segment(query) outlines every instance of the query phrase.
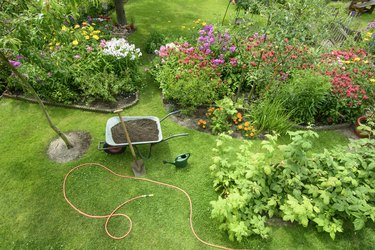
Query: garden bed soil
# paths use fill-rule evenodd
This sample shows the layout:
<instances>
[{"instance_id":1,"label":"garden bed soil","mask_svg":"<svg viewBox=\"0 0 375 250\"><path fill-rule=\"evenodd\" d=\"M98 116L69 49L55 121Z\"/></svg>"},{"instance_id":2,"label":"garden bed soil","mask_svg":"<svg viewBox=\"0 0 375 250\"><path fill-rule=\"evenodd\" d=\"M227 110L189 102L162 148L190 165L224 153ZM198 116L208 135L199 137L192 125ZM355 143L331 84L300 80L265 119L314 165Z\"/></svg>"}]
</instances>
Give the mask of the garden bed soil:
<instances>
[{"instance_id":1,"label":"garden bed soil","mask_svg":"<svg viewBox=\"0 0 375 250\"><path fill-rule=\"evenodd\" d=\"M54 161L60 163L64 163L69 162L75 160L79 158L84 154L85 154L91 143L91 136L86 132L78 131L80 132L71 132L66 134L66 136L71 143L73 144L73 148L69 149L67 147L63 140L60 137L52 141L49 145L47 152L49 158Z\"/></svg>"},{"instance_id":2,"label":"garden bed soil","mask_svg":"<svg viewBox=\"0 0 375 250\"><path fill-rule=\"evenodd\" d=\"M159 141L159 132L157 122L153 120L149 119L136 119L138 120L125 121L125 124L128 131L131 142L138 142ZM113 140L118 144L127 143L124 131L120 122L118 124L112 127L111 130Z\"/></svg>"},{"instance_id":3,"label":"garden bed soil","mask_svg":"<svg viewBox=\"0 0 375 250\"><path fill-rule=\"evenodd\" d=\"M206 114L207 110L207 107L200 107L191 115L186 115L179 113L171 116L171 119L178 124L185 127L203 132L207 133L212 134L209 128L204 129L197 125L197 123L200 119L207 120ZM348 124L337 124L339 125L334 125L318 126L313 128L312 130L320 130L318 131L328 130L335 131L345 136L350 139L360 139L355 135L353 127ZM167 110L174 110L176 109L175 105L165 102L164 105ZM241 133L235 131L231 136L235 138L241 139L242 137ZM308 128L301 126L296 126L297 129L304 130ZM264 135L261 135L259 139L265 139Z\"/></svg>"}]
</instances>

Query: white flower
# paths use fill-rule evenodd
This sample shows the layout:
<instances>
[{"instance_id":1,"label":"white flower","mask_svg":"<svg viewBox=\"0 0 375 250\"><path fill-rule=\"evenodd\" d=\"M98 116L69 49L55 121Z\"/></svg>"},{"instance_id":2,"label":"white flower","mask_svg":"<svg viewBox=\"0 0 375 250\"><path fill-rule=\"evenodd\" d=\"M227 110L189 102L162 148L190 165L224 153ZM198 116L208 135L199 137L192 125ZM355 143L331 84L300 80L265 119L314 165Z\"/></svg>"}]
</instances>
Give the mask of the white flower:
<instances>
[{"instance_id":1,"label":"white flower","mask_svg":"<svg viewBox=\"0 0 375 250\"><path fill-rule=\"evenodd\" d=\"M124 57L130 57L130 60L135 60L141 56L142 56L142 53L141 53L139 48L136 48L134 44L129 44L124 38L116 39L118 38L113 38L109 41L107 41L103 49L103 54L105 55L109 55L114 56L119 58Z\"/></svg>"}]
</instances>

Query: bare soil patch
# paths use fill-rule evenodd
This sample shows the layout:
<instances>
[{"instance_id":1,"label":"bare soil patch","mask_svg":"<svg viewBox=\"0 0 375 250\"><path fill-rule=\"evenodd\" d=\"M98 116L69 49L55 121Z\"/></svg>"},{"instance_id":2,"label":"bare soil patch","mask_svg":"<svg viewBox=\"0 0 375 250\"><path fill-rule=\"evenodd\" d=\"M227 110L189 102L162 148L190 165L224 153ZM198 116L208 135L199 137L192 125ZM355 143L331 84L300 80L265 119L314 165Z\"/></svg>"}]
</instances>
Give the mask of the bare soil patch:
<instances>
[{"instance_id":1,"label":"bare soil patch","mask_svg":"<svg viewBox=\"0 0 375 250\"><path fill-rule=\"evenodd\" d=\"M49 158L54 161L60 163L64 163L69 162L75 160L79 158L84 154L85 154L91 143L91 136L86 132L79 131L77 132L71 132L66 134L69 141L73 144L73 148L68 149L64 142L60 137L52 141L49 145L47 152Z\"/></svg>"}]
</instances>

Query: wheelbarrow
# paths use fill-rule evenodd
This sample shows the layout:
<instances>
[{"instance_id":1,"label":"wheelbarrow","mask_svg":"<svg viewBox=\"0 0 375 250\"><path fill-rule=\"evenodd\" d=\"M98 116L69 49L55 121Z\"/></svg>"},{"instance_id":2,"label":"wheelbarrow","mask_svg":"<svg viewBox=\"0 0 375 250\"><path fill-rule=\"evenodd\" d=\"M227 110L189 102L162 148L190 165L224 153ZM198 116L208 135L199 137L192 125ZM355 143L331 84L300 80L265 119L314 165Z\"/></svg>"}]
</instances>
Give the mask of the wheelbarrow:
<instances>
[{"instance_id":1,"label":"wheelbarrow","mask_svg":"<svg viewBox=\"0 0 375 250\"><path fill-rule=\"evenodd\" d=\"M153 138L152 140L138 141L132 141L132 145L136 150L139 156L144 159L148 159L151 155L152 147L157 144L168 140L174 138L188 135L187 133L183 133L177 134L164 138L162 134L161 123L163 121L168 117L181 111L178 110L170 113L161 119L157 117L153 116L123 116L122 118L125 123L133 121L147 120L152 122L156 125L158 133L157 137ZM111 118L107 120L106 126L105 137L105 141L100 141L98 145L98 150L103 151L108 154L118 154L123 153L128 145L128 143L124 141L116 141L115 136L112 129L120 123L120 118L117 116ZM149 145L146 156L143 155L138 148L137 145L148 145ZM141 133L148 134L147 128ZM133 132L129 131L130 135Z\"/></svg>"}]
</instances>

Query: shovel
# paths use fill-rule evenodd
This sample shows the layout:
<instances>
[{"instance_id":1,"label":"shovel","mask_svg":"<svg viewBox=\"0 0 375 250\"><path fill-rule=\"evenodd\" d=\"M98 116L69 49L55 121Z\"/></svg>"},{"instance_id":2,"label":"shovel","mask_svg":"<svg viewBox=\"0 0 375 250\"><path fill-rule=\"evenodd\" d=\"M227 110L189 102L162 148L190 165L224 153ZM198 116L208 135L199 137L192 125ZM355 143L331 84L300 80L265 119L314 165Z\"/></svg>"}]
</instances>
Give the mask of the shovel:
<instances>
[{"instance_id":1,"label":"shovel","mask_svg":"<svg viewBox=\"0 0 375 250\"><path fill-rule=\"evenodd\" d=\"M123 110L121 109L113 111L119 116L119 117L121 124L125 134L126 140L128 144L133 158L132 167L133 172L136 177L144 175L146 173L143 160L141 159L137 160L137 158L129 136L128 131L126 127L125 123L122 118L121 113Z\"/></svg>"}]
</instances>

